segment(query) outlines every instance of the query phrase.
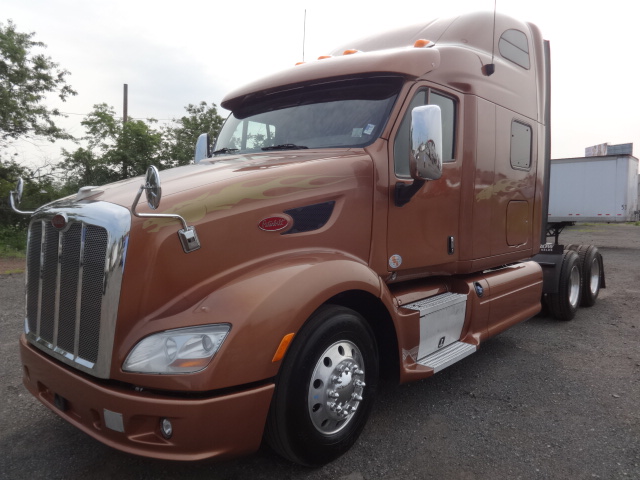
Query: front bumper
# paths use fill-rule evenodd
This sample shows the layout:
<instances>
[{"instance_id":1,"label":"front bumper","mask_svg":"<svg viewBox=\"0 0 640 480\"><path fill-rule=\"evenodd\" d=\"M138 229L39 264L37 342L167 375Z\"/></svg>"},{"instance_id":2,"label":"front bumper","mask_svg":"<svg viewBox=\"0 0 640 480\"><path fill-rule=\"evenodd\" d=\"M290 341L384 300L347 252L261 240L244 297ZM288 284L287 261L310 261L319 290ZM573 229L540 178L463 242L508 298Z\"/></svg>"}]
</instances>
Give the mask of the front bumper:
<instances>
[{"instance_id":1,"label":"front bumper","mask_svg":"<svg viewBox=\"0 0 640 480\"><path fill-rule=\"evenodd\" d=\"M30 345L23 334L20 340L21 357L23 365L23 381L27 389L44 404L56 413L86 433L107 445L131 454L161 459L191 461L215 457L220 458L243 455L256 451L260 445L274 386L270 384L220 396L194 399L160 395L144 391L138 392L119 387L102 385L57 363ZM159 430L161 418L168 418L173 426L173 434L170 439L165 439Z\"/></svg>"}]
</instances>

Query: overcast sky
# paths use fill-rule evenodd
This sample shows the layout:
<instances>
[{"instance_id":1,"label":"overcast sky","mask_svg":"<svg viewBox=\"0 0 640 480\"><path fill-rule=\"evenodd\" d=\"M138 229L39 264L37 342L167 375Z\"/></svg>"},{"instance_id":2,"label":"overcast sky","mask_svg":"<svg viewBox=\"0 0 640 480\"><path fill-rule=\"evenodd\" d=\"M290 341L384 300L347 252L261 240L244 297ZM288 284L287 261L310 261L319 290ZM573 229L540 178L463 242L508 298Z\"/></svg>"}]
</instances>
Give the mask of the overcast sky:
<instances>
[{"instance_id":1,"label":"overcast sky","mask_svg":"<svg viewBox=\"0 0 640 480\"><path fill-rule=\"evenodd\" d=\"M123 84L129 84L129 117L167 119L183 116L185 105L204 100L218 105L227 91L264 75L291 66L302 59L305 10L306 20L305 60L314 59L351 40L400 26L471 11L493 10L494 0L397 0L386 2L351 2L343 0L280 0L208 1L182 0L177 2L141 0L1 0L0 21L13 20L20 32L36 32L35 40L47 43L46 54L71 73L67 80L79 93L59 107L70 115L62 124L74 135L80 136L84 133L79 121L98 103L108 103L121 115L123 106ZM614 144L633 142L635 157L640 155L640 96L637 85L640 78L640 57L637 53L638 5L628 0L534 0L497 0L497 10L538 25L546 39L551 40L552 60L552 158L584 156L584 147L607 142ZM35 164L60 158L57 145L28 151L21 148L17 151Z\"/></svg>"}]
</instances>

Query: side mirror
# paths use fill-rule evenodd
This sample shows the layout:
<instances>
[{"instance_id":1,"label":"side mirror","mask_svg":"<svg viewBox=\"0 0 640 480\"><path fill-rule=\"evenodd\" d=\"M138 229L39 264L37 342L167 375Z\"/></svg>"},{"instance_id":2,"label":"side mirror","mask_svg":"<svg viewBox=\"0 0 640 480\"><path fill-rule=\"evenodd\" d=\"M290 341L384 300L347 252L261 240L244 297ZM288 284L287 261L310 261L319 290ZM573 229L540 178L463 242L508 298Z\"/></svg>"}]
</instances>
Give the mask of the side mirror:
<instances>
[{"instance_id":1,"label":"side mirror","mask_svg":"<svg viewBox=\"0 0 640 480\"><path fill-rule=\"evenodd\" d=\"M16 186L15 195L15 201L17 205L19 205L21 201L24 189L24 182L22 178L19 178Z\"/></svg>"},{"instance_id":2,"label":"side mirror","mask_svg":"<svg viewBox=\"0 0 640 480\"><path fill-rule=\"evenodd\" d=\"M210 138L208 133L202 133L198 138L196 143L194 159L194 163L198 163L202 160L211 157L211 145Z\"/></svg>"},{"instance_id":3,"label":"side mirror","mask_svg":"<svg viewBox=\"0 0 640 480\"><path fill-rule=\"evenodd\" d=\"M148 206L153 210L157 209L160 203L162 191L160 181L158 169L152 165L147 170L145 178L144 190L145 190Z\"/></svg>"},{"instance_id":4,"label":"side mirror","mask_svg":"<svg viewBox=\"0 0 640 480\"><path fill-rule=\"evenodd\" d=\"M438 180L442 175L442 130L441 111L439 106L435 105L424 105L413 109L412 114L411 132L410 143L411 147L410 156L410 172L412 177L417 180Z\"/></svg>"},{"instance_id":5,"label":"side mirror","mask_svg":"<svg viewBox=\"0 0 640 480\"><path fill-rule=\"evenodd\" d=\"M30 215L34 213L33 211L22 211L17 208L21 201L24 189L24 182L22 178L19 178L15 190L10 192L9 197L10 203L13 210L17 213L25 215Z\"/></svg>"},{"instance_id":6,"label":"side mirror","mask_svg":"<svg viewBox=\"0 0 640 480\"><path fill-rule=\"evenodd\" d=\"M131 211L134 216L142 218L151 218L174 219L182 223L183 228L178 230L178 236L184 252L189 253L199 249L201 245L196 231L195 226L188 226L186 220L181 216L177 214L140 213L135 210L143 191L145 191L148 205L152 210L157 209L160 203L162 190L161 187L159 173L155 166L150 166L147 170L145 178L145 183L141 185L131 207Z\"/></svg>"}]
</instances>

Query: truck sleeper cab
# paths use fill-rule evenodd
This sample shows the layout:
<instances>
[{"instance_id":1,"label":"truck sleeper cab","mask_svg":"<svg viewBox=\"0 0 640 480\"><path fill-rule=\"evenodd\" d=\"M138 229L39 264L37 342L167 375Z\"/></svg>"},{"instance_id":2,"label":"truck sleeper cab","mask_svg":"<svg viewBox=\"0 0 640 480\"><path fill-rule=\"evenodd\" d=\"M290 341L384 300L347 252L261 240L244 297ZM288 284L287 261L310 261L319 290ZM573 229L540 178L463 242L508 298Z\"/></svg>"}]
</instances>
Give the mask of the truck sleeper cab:
<instances>
[{"instance_id":1,"label":"truck sleeper cab","mask_svg":"<svg viewBox=\"0 0 640 480\"><path fill-rule=\"evenodd\" d=\"M355 42L328 58L306 63L242 87L226 96L221 105L232 112L212 148L204 137L197 163L102 187L84 187L77 195L43 206L34 213L29 230L25 332L20 341L25 387L48 407L93 437L123 451L156 458L190 460L236 456L257 450L264 436L279 454L308 466L325 464L345 452L357 439L372 408L379 376L395 376L401 383L426 378L475 352L483 341L539 312L543 294L561 317L572 317L580 301L588 266L573 249L536 260L544 234L548 149L548 66L539 29L501 15L485 14L468 14ZM497 51L491 64L494 35ZM145 191L148 203L137 203Z\"/></svg>"}]
</instances>

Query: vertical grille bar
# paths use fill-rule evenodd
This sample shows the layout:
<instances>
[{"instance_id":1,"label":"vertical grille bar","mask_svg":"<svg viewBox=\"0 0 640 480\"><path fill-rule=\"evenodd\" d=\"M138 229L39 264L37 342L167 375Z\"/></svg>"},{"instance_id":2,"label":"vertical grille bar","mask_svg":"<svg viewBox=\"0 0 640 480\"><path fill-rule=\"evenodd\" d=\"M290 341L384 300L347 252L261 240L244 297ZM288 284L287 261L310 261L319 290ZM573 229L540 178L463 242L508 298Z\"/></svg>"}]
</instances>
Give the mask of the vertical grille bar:
<instances>
[{"instance_id":1,"label":"vertical grille bar","mask_svg":"<svg viewBox=\"0 0 640 480\"><path fill-rule=\"evenodd\" d=\"M108 236L106 231L102 228L91 225L87 225L84 233L84 243L82 275L82 287L80 315L80 324L78 356L91 362L96 363L99 349L101 312L107 251Z\"/></svg>"},{"instance_id":2,"label":"vertical grille bar","mask_svg":"<svg viewBox=\"0 0 640 480\"><path fill-rule=\"evenodd\" d=\"M82 225L75 222L63 236L60 275L62 280L60 286L59 317L57 345L65 351L76 353L75 347L74 349L76 325L76 305L78 298L78 283L80 263Z\"/></svg>"},{"instance_id":3,"label":"vertical grille bar","mask_svg":"<svg viewBox=\"0 0 640 480\"><path fill-rule=\"evenodd\" d=\"M58 254L59 232L49 223L45 223L45 242L43 248L44 255L42 269L42 294L39 336L48 343L53 344L54 340L55 311L58 273L57 269L58 263Z\"/></svg>"},{"instance_id":4,"label":"vertical grille bar","mask_svg":"<svg viewBox=\"0 0 640 480\"><path fill-rule=\"evenodd\" d=\"M37 332L37 328L40 282L41 255L42 239L42 221L35 221L31 226L29 234L27 269L27 324L30 332Z\"/></svg>"}]
</instances>

